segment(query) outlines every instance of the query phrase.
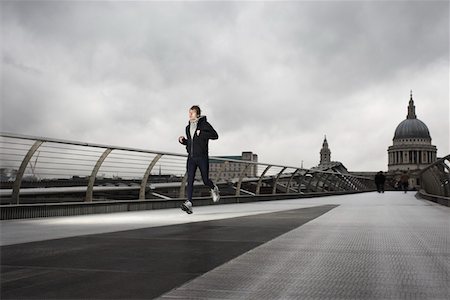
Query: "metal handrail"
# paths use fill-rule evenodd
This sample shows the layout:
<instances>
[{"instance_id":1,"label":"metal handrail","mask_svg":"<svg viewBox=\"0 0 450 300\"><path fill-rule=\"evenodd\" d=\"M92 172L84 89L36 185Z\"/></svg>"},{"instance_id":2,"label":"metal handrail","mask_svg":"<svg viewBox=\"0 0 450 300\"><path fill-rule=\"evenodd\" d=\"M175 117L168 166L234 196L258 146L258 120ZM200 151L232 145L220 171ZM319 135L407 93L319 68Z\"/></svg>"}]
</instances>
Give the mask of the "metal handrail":
<instances>
[{"instance_id":1,"label":"metal handrail","mask_svg":"<svg viewBox=\"0 0 450 300\"><path fill-rule=\"evenodd\" d=\"M44 161L49 165L41 168L47 170L58 170L62 171L56 176L74 176L81 173L73 173L73 171L82 172L83 170L90 176L84 176L88 179L84 201L89 202L94 200L94 188L100 169L112 174L112 170L126 174L139 174L137 180L139 187L139 199L145 199L150 182L149 177L156 168L158 162L160 170L164 165L165 175L175 176L179 183L179 187L177 196L183 198L186 179L185 161L189 155L184 154L125 147L33 136L8 133L0 133L1 137L15 140L30 141L33 145L24 143L12 142L10 143L30 148L17 149L17 152L26 153L25 157L14 161L21 162L12 190L11 203L20 204L20 191L25 170L37 154L36 162L40 151L46 154L45 158L51 160L52 151L48 151L45 147L50 148L56 148L53 144L61 144L66 146L81 147L73 149L59 146L60 150L53 156L54 161ZM372 190L372 178L336 172L302 168L291 166L233 159L211 156L211 160L227 163L221 167L215 179L219 180L220 174L232 171L239 173L234 180L228 180L228 184L235 185L235 196L239 196L242 189L251 188L256 196L260 194L261 190L264 186L269 186L272 194L277 194L277 187L281 190L285 187L285 194L295 189L299 193L305 193L332 190L337 186L344 185L343 190L351 191L362 190ZM252 165L265 167L261 175L253 174L244 180L246 172L256 172L256 167L248 168ZM226 170L230 163L238 164L239 170ZM89 155L90 159L83 159L83 151L88 151L98 155ZM303 178L311 176L308 186L302 186ZM283 173L286 169L296 170L292 173ZM132 171L126 169L123 165L129 165ZM273 174L265 174L270 169ZM316 185L311 186L313 178ZM131 155L136 155L140 159L137 159ZM69 174L61 174L66 170ZM92 151L92 148L97 148L97 151ZM357 184L347 184L353 181ZM4 145L3 138L0 145ZM51 175L51 173L42 173L46 175ZM293 180L295 176L299 180ZM294 183L298 183L297 189ZM136 163L141 160L142 164ZM253 176L257 180L252 180Z\"/></svg>"},{"instance_id":2,"label":"metal handrail","mask_svg":"<svg viewBox=\"0 0 450 300\"><path fill-rule=\"evenodd\" d=\"M425 168L419 173L420 185L420 192L428 196L432 196L444 199L448 202L448 198L450 197L450 154L440 159Z\"/></svg>"},{"instance_id":3,"label":"metal handrail","mask_svg":"<svg viewBox=\"0 0 450 300\"><path fill-rule=\"evenodd\" d=\"M37 140L41 140L45 142L58 143L62 144L80 146L100 148L106 149L108 148L118 150L137 152L145 153L158 154L186 158L189 156L186 154L182 154L178 153L150 150L128 147L127 147L99 144L65 140L61 139L48 138L44 137L39 137L9 133L5 133L1 132L0 135L2 137L6 137L22 139L35 141ZM310 170L314 172L335 174L336 172L303 168L296 166L283 165L267 163L249 161L245 161L245 163L259 165L277 167L295 169L306 170ZM219 157L214 156L210 156L210 159L239 163L243 162L242 160L238 160ZM342 173L337 173L344 176L348 176L356 178L367 179L367 177Z\"/></svg>"}]
</instances>

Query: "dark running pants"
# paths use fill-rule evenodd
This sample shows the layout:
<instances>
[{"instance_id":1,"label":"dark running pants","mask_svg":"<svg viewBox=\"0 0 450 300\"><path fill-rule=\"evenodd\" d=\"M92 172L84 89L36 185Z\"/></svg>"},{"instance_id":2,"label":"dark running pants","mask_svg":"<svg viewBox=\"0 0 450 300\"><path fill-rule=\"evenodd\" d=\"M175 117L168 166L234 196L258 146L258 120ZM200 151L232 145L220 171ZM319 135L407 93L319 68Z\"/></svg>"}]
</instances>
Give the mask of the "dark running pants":
<instances>
[{"instance_id":1,"label":"dark running pants","mask_svg":"<svg viewBox=\"0 0 450 300\"><path fill-rule=\"evenodd\" d=\"M378 183L376 184L377 186L377 191L381 193L382 192L384 192L384 183Z\"/></svg>"},{"instance_id":2,"label":"dark running pants","mask_svg":"<svg viewBox=\"0 0 450 300\"><path fill-rule=\"evenodd\" d=\"M187 161L187 175L188 173L187 182L187 196L189 201L192 201L193 191L193 184L195 179L195 175L198 167L200 170L201 176L204 184L210 188L210 189L214 189L214 184L209 177L209 159L206 155L206 157L189 157Z\"/></svg>"}]
</instances>

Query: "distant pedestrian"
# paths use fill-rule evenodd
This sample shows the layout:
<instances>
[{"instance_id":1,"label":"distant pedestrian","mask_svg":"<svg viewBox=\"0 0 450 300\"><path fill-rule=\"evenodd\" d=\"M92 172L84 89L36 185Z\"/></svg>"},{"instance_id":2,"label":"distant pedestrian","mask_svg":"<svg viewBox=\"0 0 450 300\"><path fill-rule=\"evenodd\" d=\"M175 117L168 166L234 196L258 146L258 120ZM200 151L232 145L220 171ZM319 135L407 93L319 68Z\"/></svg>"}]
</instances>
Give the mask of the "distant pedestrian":
<instances>
[{"instance_id":1,"label":"distant pedestrian","mask_svg":"<svg viewBox=\"0 0 450 300\"><path fill-rule=\"evenodd\" d=\"M397 179L393 178L391 182L391 186L392 184L395 190L399 190L400 189L399 184L399 179Z\"/></svg>"},{"instance_id":2,"label":"distant pedestrian","mask_svg":"<svg viewBox=\"0 0 450 300\"><path fill-rule=\"evenodd\" d=\"M210 139L214 140L218 139L218 135L214 128L207 121L206 116L202 116L200 106L194 105L189 110L189 122L186 128L186 137L182 136L179 137L179 143L185 145L188 153L187 168L187 199L181 206L182 210L189 214L193 212L192 208L193 186L194 181L197 168L201 169L200 170L203 183L211 189L211 195L214 202L217 203L220 198L218 187L213 183L209 177L209 170L208 143Z\"/></svg>"},{"instance_id":3,"label":"distant pedestrian","mask_svg":"<svg viewBox=\"0 0 450 300\"><path fill-rule=\"evenodd\" d=\"M375 183L377 188L377 192L380 193L384 193L384 186L386 178L382 171L379 171L375 176Z\"/></svg>"},{"instance_id":4,"label":"distant pedestrian","mask_svg":"<svg viewBox=\"0 0 450 300\"><path fill-rule=\"evenodd\" d=\"M404 171L400 178L400 185L404 192L406 194L409 187L409 177L406 171Z\"/></svg>"}]
</instances>

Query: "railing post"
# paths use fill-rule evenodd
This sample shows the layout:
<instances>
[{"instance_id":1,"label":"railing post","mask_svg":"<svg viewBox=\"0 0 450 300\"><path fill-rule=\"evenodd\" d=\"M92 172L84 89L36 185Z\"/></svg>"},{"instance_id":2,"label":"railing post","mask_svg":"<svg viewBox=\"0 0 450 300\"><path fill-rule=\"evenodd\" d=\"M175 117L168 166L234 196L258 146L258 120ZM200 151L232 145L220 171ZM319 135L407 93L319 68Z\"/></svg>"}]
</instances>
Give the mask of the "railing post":
<instances>
[{"instance_id":1,"label":"railing post","mask_svg":"<svg viewBox=\"0 0 450 300\"><path fill-rule=\"evenodd\" d=\"M309 172L309 170L308 170L302 175L301 175L299 183L299 188L298 192L300 195L301 191L301 189L303 182L304 184L305 179L309 173L311 175ZM305 188L306 190L306 185Z\"/></svg>"},{"instance_id":2,"label":"railing post","mask_svg":"<svg viewBox=\"0 0 450 300\"><path fill-rule=\"evenodd\" d=\"M322 173L321 172L320 177L316 185L316 189L319 190L319 187L321 192L324 192L325 181L324 178L326 178L327 173Z\"/></svg>"},{"instance_id":3,"label":"railing post","mask_svg":"<svg viewBox=\"0 0 450 300\"><path fill-rule=\"evenodd\" d=\"M164 155L162 154L157 154L153 159L149 165L144 175L142 180L140 189L139 198L140 200L144 200L146 195L146 188L148 180L149 177L152 170L156 164L159 159Z\"/></svg>"},{"instance_id":4,"label":"railing post","mask_svg":"<svg viewBox=\"0 0 450 300\"><path fill-rule=\"evenodd\" d=\"M328 191L334 191L334 182L333 177L334 179L334 174L329 174L329 176L327 176L327 185Z\"/></svg>"},{"instance_id":5,"label":"railing post","mask_svg":"<svg viewBox=\"0 0 450 300\"><path fill-rule=\"evenodd\" d=\"M318 172L313 172L315 173L310 173L310 175L312 175L309 180L308 182L308 186L307 184L306 188L307 193L308 191L311 192L311 184L317 173Z\"/></svg>"},{"instance_id":6,"label":"railing post","mask_svg":"<svg viewBox=\"0 0 450 300\"><path fill-rule=\"evenodd\" d=\"M334 176L336 177L336 184L334 185L335 189L340 191L344 191L346 190L342 188L341 185L343 181L342 176L343 178L343 176L339 174L339 175Z\"/></svg>"},{"instance_id":7,"label":"railing post","mask_svg":"<svg viewBox=\"0 0 450 300\"><path fill-rule=\"evenodd\" d=\"M317 182L315 186L316 187L316 191L319 191L319 185L322 181L321 181L323 177L326 174L324 173L317 173L319 174L318 177ZM323 191L323 187L320 187L321 189L321 191Z\"/></svg>"},{"instance_id":8,"label":"railing post","mask_svg":"<svg viewBox=\"0 0 450 300\"><path fill-rule=\"evenodd\" d=\"M328 180L330 185L329 186L330 190L335 191L337 191L336 186L336 182L335 177L336 179L336 174L332 174L328 177L331 179Z\"/></svg>"},{"instance_id":9,"label":"railing post","mask_svg":"<svg viewBox=\"0 0 450 300\"><path fill-rule=\"evenodd\" d=\"M26 168L29 162L36 151L44 142L45 141L39 140L34 143L27 153L22 162L16 175L15 181L13 187L12 198L12 202L16 204L19 204L19 194L23 176Z\"/></svg>"},{"instance_id":10,"label":"railing post","mask_svg":"<svg viewBox=\"0 0 450 300\"><path fill-rule=\"evenodd\" d=\"M274 183L273 187L272 194L276 194L277 185L280 177L283 172L287 169L287 167L283 167L281 171L278 174Z\"/></svg>"},{"instance_id":11,"label":"railing post","mask_svg":"<svg viewBox=\"0 0 450 300\"><path fill-rule=\"evenodd\" d=\"M240 174L238 183L236 188L236 192L235 196L239 196L240 195L240 191L243 178L245 173L247 169L251 164L247 163L243 170L242 170Z\"/></svg>"},{"instance_id":12,"label":"railing post","mask_svg":"<svg viewBox=\"0 0 450 300\"><path fill-rule=\"evenodd\" d=\"M447 161L450 163L450 156L447 156L447 158L445 158L442 160L442 164L447 171L447 175L443 184L445 184L444 191L445 191L444 196L449 197L450 197L450 165L448 165L444 162ZM445 171L444 172L445 174Z\"/></svg>"},{"instance_id":13,"label":"railing post","mask_svg":"<svg viewBox=\"0 0 450 300\"><path fill-rule=\"evenodd\" d=\"M331 173L325 174L324 173L324 177L326 175L325 179L323 183L323 190L326 185L327 188L327 192L330 192L330 186L329 181L330 183L329 179L332 174Z\"/></svg>"},{"instance_id":14,"label":"railing post","mask_svg":"<svg viewBox=\"0 0 450 300\"><path fill-rule=\"evenodd\" d=\"M258 195L260 194L260 189L262 182L263 177L264 177L267 172L272 166L270 165L268 165L263 172L260 177L258 181L255 194Z\"/></svg>"},{"instance_id":15,"label":"railing post","mask_svg":"<svg viewBox=\"0 0 450 300\"><path fill-rule=\"evenodd\" d=\"M90 176L85 198L85 202L92 202L93 198L93 189L96 178L96 176L102 164L108 155L111 153L112 149L108 147L103 153L98 160L92 171L91 175Z\"/></svg>"},{"instance_id":16,"label":"railing post","mask_svg":"<svg viewBox=\"0 0 450 300\"><path fill-rule=\"evenodd\" d=\"M286 193L289 193L289 191L292 180L298 171L300 171L300 169L296 169L293 173L289 180L287 184Z\"/></svg>"},{"instance_id":17,"label":"railing post","mask_svg":"<svg viewBox=\"0 0 450 300\"><path fill-rule=\"evenodd\" d=\"M442 184L442 177L440 173L439 167L437 165L429 169L430 172L434 178L435 188L433 192L433 194L441 195L445 195L445 189L443 185Z\"/></svg>"}]
</instances>

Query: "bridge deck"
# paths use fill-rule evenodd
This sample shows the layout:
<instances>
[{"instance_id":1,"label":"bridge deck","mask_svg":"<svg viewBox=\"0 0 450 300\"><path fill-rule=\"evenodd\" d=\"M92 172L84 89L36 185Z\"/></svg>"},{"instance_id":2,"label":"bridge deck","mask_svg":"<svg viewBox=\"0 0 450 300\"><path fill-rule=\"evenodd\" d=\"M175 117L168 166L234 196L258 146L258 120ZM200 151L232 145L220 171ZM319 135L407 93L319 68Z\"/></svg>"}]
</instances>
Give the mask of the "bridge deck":
<instances>
[{"instance_id":1,"label":"bridge deck","mask_svg":"<svg viewBox=\"0 0 450 300\"><path fill-rule=\"evenodd\" d=\"M371 193L306 199L196 207L193 215L187 215L177 210L167 210L27 220L1 221L1 299L147 299L157 297L164 299L299 299L307 298L326 299L412 299L450 299L450 208L415 198L412 193L388 192L384 194Z\"/></svg>"}]
</instances>

